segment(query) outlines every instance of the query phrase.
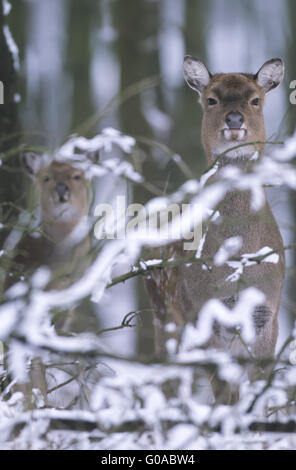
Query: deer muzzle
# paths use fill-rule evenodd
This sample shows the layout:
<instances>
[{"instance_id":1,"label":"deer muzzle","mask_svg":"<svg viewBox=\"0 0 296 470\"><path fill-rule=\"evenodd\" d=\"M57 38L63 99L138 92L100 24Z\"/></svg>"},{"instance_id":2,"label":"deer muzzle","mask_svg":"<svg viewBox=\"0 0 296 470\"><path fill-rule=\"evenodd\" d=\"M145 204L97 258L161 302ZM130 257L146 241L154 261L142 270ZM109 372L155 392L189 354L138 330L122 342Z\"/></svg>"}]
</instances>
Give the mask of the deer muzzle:
<instances>
[{"instance_id":1,"label":"deer muzzle","mask_svg":"<svg viewBox=\"0 0 296 470\"><path fill-rule=\"evenodd\" d=\"M55 188L58 196L59 202L63 203L68 201L69 200L69 196L70 194L68 186L63 183L57 183Z\"/></svg>"},{"instance_id":2,"label":"deer muzzle","mask_svg":"<svg viewBox=\"0 0 296 470\"><path fill-rule=\"evenodd\" d=\"M222 131L224 138L227 141L240 141L244 140L245 137L247 132L245 127L243 127L244 125L244 119L243 115L239 112L229 112L226 116L225 121L226 127Z\"/></svg>"}]
</instances>

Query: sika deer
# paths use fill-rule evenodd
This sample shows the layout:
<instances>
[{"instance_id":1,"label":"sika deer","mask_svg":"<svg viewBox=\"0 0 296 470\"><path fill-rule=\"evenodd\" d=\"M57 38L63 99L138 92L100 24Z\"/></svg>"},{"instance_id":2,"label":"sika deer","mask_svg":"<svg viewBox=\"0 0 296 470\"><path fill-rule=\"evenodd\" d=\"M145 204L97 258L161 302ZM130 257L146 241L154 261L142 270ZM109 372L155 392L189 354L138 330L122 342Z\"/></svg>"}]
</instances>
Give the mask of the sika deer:
<instances>
[{"instance_id":1,"label":"sika deer","mask_svg":"<svg viewBox=\"0 0 296 470\"><path fill-rule=\"evenodd\" d=\"M78 256L86 254L90 247L88 234L85 234L82 229L82 225L88 213L88 185L82 170L69 163L53 161L49 164L44 164L40 156L30 153L23 155L23 163L24 167L32 178L38 189L40 201L41 219L41 227L44 234L43 241L44 245L42 254L41 252L42 260L38 259L38 263L43 262L48 265L56 271L58 266L65 263L65 258L69 258L77 260ZM79 231L79 227L83 236L79 238L79 233L71 240L74 230Z\"/></svg>"},{"instance_id":2,"label":"sika deer","mask_svg":"<svg viewBox=\"0 0 296 470\"><path fill-rule=\"evenodd\" d=\"M258 358L273 357L278 333L278 313L284 273L284 258L283 251L279 251L279 263L262 263L247 267L239 283L229 282L225 279L234 271L228 265L216 266L212 263L210 271L202 269L199 263L153 273L147 284L156 315L156 350L161 353L164 349L166 323L174 321L180 331L189 322L196 322L199 312L207 300L214 298L220 299L229 309L234 307L240 290L249 286L255 286L265 294L265 303L257 308L253 315L256 337L252 349L253 355ZM263 112L264 95L280 84L283 77L284 67L281 59L272 59L265 63L255 75L242 73L221 73L212 75L203 63L191 56L186 56L184 62L184 72L186 83L199 94L203 111L202 130L202 141L209 166L224 151L239 144L251 143L227 152L219 161L219 168L211 181L219 179L220 169L229 164L237 165L244 171L251 165L251 158L258 149L259 157L263 153L264 145L252 145L251 142L262 142L266 140ZM239 235L242 240L242 246L238 254L254 253L266 246L277 250L283 247L282 239L276 222L267 201L259 212L253 212L250 206L250 191L228 191L219 209L220 217L220 224L211 223L207 231L201 257L212 259L225 239ZM230 350L232 354L243 355L245 351L239 338L234 339L235 332L216 323L213 329L213 334L208 346L219 349ZM217 402L230 403L238 399L237 393L231 389L229 385L214 378L212 386ZM188 257L189 253L182 250L180 242L167 246L168 257ZM251 380L256 380L259 370L251 366L248 371Z\"/></svg>"},{"instance_id":3,"label":"sika deer","mask_svg":"<svg viewBox=\"0 0 296 470\"><path fill-rule=\"evenodd\" d=\"M10 252L11 264L16 278L9 277L9 285L19 280L19 276L29 277L38 267L46 265L51 269L52 279L46 289L63 289L82 276L89 263L90 242L86 222L89 207L88 196L88 183L82 170L75 163L54 161L49 162L40 156L32 153L27 153L22 156L23 166L32 178L38 189L41 215L41 226L42 236L36 238L29 235L25 236L17 246ZM69 311L60 313L54 317L53 322L58 333L66 333L91 330L95 331L98 326L95 316L90 314L85 315L81 310L74 308ZM13 389L22 391L26 399L26 405L29 409L32 405L32 389L39 389L46 401L47 385L44 366L38 356L31 359L30 374L30 382L23 384L16 384ZM4 251L10 251L10 237L9 235L3 245Z\"/></svg>"}]
</instances>

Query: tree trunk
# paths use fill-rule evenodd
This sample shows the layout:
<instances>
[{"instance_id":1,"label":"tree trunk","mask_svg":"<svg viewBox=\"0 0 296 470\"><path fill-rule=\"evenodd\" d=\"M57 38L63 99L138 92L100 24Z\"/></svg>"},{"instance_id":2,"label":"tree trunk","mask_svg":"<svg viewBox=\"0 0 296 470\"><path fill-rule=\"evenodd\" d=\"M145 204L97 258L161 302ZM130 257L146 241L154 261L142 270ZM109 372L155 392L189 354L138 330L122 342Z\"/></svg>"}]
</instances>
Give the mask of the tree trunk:
<instances>
[{"instance_id":1,"label":"tree trunk","mask_svg":"<svg viewBox=\"0 0 296 470\"><path fill-rule=\"evenodd\" d=\"M15 134L18 128L17 111L17 104L15 99L17 82L17 76L9 37L10 33L6 24L6 17L4 14L4 5L2 0L0 0L0 79L3 84L4 92L4 104L0 104L0 153L5 156L5 152L18 144ZM3 162L2 160L0 175L0 202L15 202L20 195L21 175L11 170L16 169L19 165L17 156L13 155ZM5 212L9 209L6 208Z\"/></svg>"}]
</instances>

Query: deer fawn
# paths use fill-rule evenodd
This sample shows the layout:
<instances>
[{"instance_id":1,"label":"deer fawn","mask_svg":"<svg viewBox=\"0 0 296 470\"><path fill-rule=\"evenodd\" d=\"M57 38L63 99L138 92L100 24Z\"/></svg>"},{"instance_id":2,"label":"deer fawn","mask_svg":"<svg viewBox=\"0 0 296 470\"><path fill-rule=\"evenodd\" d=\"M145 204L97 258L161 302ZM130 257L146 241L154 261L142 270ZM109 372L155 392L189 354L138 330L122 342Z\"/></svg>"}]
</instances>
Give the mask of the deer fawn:
<instances>
[{"instance_id":1,"label":"deer fawn","mask_svg":"<svg viewBox=\"0 0 296 470\"><path fill-rule=\"evenodd\" d=\"M195 322L204 303L211 298L218 298L229 308L234 308L239 290L248 286L255 286L265 294L265 303L256 309L253 315L256 337L251 352L256 358L273 357L278 333L278 313L284 273L284 258L283 251L279 251L279 263L263 263L247 267L239 283L227 282L227 278L233 271L228 265L216 266L212 263L211 270L204 270L199 263L153 273L147 281L147 286L156 315L155 321L156 331L156 349L159 353L164 350L165 332L165 323L173 321L181 331L187 322ZM244 170L248 169L255 151L259 149L259 156L263 153L264 145L252 145L251 142L264 142L266 138L264 120L262 111L265 94L280 84L283 77L284 69L282 60L277 58L267 61L255 75L242 73L221 73L212 75L203 63L191 56L186 56L184 62L184 74L187 84L199 94L203 110L202 131L202 141L209 165L223 152L239 144L251 143L227 152L219 161L217 171L211 180L219 179L219 170L227 164L237 165ZM202 250L201 257L212 259L225 239L239 235L242 240L242 246L238 254L253 253L266 246L272 249L282 249L283 243L278 227L267 202L258 212L253 212L250 207L250 191L228 191L219 208L220 218L219 224L213 222L209 225ZM208 346L220 349L228 349L234 354L241 355L245 353L242 343L233 330L216 323ZM224 403L234 403L238 398L238 392L231 390L230 385L213 377L211 382L216 401ZM178 242L170 245L166 248L168 257L189 257ZM260 372L254 367L248 367L249 379L255 380Z\"/></svg>"}]
</instances>

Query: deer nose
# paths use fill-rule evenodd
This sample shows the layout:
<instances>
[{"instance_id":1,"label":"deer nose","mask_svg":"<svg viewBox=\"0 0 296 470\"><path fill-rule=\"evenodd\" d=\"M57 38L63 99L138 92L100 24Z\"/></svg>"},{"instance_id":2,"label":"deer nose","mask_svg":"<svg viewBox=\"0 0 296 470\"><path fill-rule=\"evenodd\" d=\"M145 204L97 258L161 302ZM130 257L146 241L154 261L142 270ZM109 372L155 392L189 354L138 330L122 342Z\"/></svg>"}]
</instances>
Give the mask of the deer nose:
<instances>
[{"instance_id":1,"label":"deer nose","mask_svg":"<svg viewBox=\"0 0 296 470\"><path fill-rule=\"evenodd\" d=\"M240 129L242 125L244 120L243 115L239 112L231 112L226 115L226 117L225 122L230 129Z\"/></svg>"},{"instance_id":2,"label":"deer nose","mask_svg":"<svg viewBox=\"0 0 296 470\"><path fill-rule=\"evenodd\" d=\"M58 194L58 195L60 198L64 196L66 192L68 192L69 189L68 188L64 183L57 183L56 186L56 190Z\"/></svg>"}]
</instances>

